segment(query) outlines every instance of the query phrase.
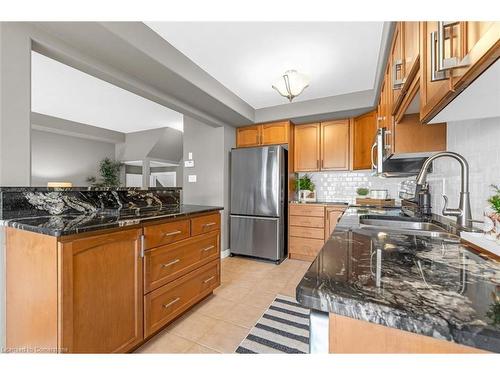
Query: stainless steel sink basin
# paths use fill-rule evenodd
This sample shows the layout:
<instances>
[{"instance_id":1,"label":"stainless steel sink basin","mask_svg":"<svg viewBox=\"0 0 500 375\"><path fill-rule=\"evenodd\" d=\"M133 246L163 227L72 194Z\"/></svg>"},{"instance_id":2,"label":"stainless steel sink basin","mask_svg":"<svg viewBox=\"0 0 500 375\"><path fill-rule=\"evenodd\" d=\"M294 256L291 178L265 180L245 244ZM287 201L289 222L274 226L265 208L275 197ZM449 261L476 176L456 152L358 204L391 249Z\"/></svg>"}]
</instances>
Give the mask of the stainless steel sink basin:
<instances>
[{"instance_id":1,"label":"stainless steel sink basin","mask_svg":"<svg viewBox=\"0 0 500 375\"><path fill-rule=\"evenodd\" d=\"M445 229L438 225L431 223L427 222L407 221L390 220L378 219L367 219L361 218L360 223L364 225L374 226L381 227L387 227L395 229L412 230L420 231L447 232Z\"/></svg>"},{"instance_id":2,"label":"stainless steel sink basin","mask_svg":"<svg viewBox=\"0 0 500 375\"><path fill-rule=\"evenodd\" d=\"M360 226L363 228L376 228L383 231L414 235L427 236L455 242L459 242L461 238L449 232L444 228L437 224L429 222L416 221L393 218L394 217L386 218L360 217Z\"/></svg>"}]
</instances>

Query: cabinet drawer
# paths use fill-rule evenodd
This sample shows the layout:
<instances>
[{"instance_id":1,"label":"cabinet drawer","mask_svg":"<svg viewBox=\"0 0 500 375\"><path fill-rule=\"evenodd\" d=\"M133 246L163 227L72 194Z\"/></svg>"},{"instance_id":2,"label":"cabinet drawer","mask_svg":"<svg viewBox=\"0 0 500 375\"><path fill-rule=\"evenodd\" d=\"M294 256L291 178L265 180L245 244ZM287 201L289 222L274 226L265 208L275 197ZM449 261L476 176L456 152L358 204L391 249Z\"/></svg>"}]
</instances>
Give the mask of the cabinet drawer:
<instances>
[{"instance_id":1,"label":"cabinet drawer","mask_svg":"<svg viewBox=\"0 0 500 375\"><path fill-rule=\"evenodd\" d=\"M294 237L290 237L290 254L298 254L311 257L312 258L316 257L316 256L323 246L325 241L321 239L314 239Z\"/></svg>"},{"instance_id":2,"label":"cabinet drawer","mask_svg":"<svg viewBox=\"0 0 500 375\"><path fill-rule=\"evenodd\" d=\"M316 228L324 228L324 217L316 217L296 216L290 216L290 225L295 226L309 227Z\"/></svg>"},{"instance_id":3,"label":"cabinet drawer","mask_svg":"<svg viewBox=\"0 0 500 375\"><path fill-rule=\"evenodd\" d=\"M203 216L191 219L191 232L193 236L212 231L219 230L220 228L220 214L218 213L209 215Z\"/></svg>"},{"instance_id":4,"label":"cabinet drawer","mask_svg":"<svg viewBox=\"0 0 500 375\"><path fill-rule=\"evenodd\" d=\"M289 229L290 236L306 238L320 239L323 240L325 232L324 232L323 228L312 228L304 227L290 226Z\"/></svg>"},{"instance_id":5,"label":"cabinet drawer","mask_svg":"<svg viewBox=\"0 0 500 375\"><path fill-rule=\"evenodd\" d=\"M182 220L178 221L144 227L144 243L145 249L149 249L155 247L172 243L190 237L190 220Z\"/></svg>"},{"instance_id":6,"label":"cabinet drawer","mask_svg":"<svg viewBox=\"0 0 500 375\"><path fill-rule=\"evenodd\" d=\"M323 206L315 206L304 204L302 205L290 205L289 209L290 211L290 215L302 216L323 217L324 217L324 211L325 211Z\"/></svg>"},{"instance_id":7,"label":"cabinet drawer","mask_svg":"<svg viewBox=\"0 0 500 375\"><path fill-rule=\"evenodd\" d=\"M220 260L215 260L186 275L151 292L144 297L145 315L145 337L149 336L163 327L186 310L204 297L211 293L216 287L220 285Z\"/></svg>"},{"instance_id":8,"label":"cabinet drawer","mask_svg":"<svg viewBox=\"0 0 500 375\"><path fill-rule=\"evenodd\" d=\"M200 235L168 245L156 248L145 253L145 291L148 292L157 288L187 273L212 260L216 260L220 257L219 248L219 232L211 232L206 234Z\"/></svg>"}]
</instances>

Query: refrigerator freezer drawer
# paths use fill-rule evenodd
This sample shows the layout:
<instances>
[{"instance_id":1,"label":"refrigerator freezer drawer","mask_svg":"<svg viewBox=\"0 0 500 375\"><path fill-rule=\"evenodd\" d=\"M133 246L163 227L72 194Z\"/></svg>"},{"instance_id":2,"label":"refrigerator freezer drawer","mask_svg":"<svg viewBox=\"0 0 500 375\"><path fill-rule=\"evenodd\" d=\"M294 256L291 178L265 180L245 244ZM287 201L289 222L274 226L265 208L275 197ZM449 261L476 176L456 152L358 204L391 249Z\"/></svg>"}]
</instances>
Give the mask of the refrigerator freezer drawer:
<instances>
[{"instance_id":1,"label":"refrigerator freezer drawer","mask_svg":"<svg viewBox=\"0 0 500 375\"><path fill-rule=\"evenodd\" d=\"M280 218L260 217L250 216L230 215L230 250L232 254L252 256L277 261L284 258L285 254L283 235L283 223Z\"/></svg>"}]
</instances>

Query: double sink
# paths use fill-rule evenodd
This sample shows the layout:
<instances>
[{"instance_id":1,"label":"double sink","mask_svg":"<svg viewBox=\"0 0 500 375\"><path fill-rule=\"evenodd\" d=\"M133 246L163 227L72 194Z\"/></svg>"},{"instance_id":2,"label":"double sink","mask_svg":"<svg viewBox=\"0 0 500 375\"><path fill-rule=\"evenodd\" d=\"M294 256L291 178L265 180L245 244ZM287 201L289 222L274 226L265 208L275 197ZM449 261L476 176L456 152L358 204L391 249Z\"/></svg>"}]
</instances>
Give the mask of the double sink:
<instances>
[{"instance_id":1,"label":"double sink","mask_svg":"<svg viewBox=\"0 0 500 375\"><path fill-rule=\"evenodd\" d=\"M384 216L380 215L364 215L360 217L359 223L361 228L371 228L391 232L415 235L426 236L460 242L460 238L452 232L456 229L435 221L424 221L421 219L409 217Z\"/></svg>"}]
</instances>

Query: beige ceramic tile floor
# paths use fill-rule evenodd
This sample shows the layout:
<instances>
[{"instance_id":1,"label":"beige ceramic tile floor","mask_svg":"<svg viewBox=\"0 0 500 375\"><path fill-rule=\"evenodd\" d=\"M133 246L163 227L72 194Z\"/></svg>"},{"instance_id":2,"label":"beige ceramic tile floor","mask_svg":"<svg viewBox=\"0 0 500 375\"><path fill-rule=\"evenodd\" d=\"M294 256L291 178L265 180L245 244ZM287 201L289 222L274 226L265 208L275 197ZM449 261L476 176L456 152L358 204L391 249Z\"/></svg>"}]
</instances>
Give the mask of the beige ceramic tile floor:
<instances>
[{"instance_id":1,"label":"beige ceramic tile floor","mask_svg":"<svg viewBox=\"0 0 500 375\"><path fill-rule=\"evenodd\" d=\"M221 286L215 290L213 295L208 297L171 324L136 351L138 353L233 353L237 347L274 299L278 293L295 297L295 288L309 266L309 262L297 261L288 259L279 265L238 257L222 258L221 265Z\"/></svg>"}]
</instances>

